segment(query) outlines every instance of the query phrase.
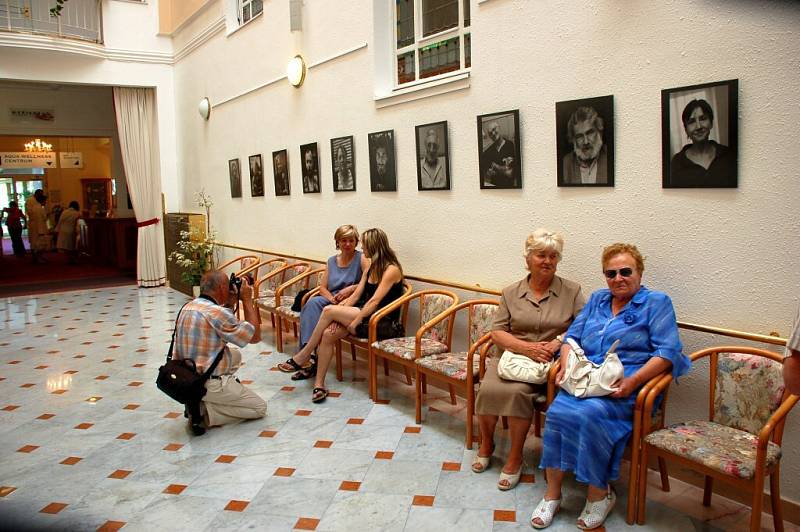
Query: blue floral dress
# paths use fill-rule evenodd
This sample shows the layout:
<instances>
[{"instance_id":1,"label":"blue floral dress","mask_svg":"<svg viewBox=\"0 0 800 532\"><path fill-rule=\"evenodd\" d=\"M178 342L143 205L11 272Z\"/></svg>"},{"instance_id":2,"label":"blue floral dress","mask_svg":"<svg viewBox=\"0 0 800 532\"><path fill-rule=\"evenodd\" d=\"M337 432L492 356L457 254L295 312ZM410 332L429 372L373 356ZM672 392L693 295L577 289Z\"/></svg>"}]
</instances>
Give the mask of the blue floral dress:
<instances>
[{"instance_id":1,"label":"blue floral dress","mask_svg":"<svg viewBox=\"0 0 800 532\"><path fill-rule=\"evenodd\" d=\"M543 449L540 467L574 472L577 480L605 489L609 481L619 477L619 466L626 443L632 431L634 407L638 390L625 398L594 397L579 399L562 390L548 409L543 439ZM671 299L665 294L642 286L623 309L614 317L611 311L611 292L606 288L595 292L565 334L579 343L589 359L596 363L602 363L605 353L618 338L620 343L616 350L623 365L626 378L635 373L654 356L665 358L672 363L672 374L675 379L689 371L691 363L683 353Z\"/></svg>"}]
</instances>

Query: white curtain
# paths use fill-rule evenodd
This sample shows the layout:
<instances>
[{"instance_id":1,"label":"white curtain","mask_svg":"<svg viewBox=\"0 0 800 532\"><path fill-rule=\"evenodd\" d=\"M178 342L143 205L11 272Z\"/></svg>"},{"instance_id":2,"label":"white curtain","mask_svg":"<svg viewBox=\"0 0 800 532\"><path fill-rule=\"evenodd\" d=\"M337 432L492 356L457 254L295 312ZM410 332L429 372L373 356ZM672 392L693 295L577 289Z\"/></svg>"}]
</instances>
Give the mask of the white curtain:
<instances>
[{"instance_id":1,"label":"white curtain","mask_svg":"<svg viewBox=\"0 0 800 532\"><path fill-rule=\"evenodd\" d=\"M138 226L137 281L140 287L149 287L164 285L166 281L166 273L163 225L161 221L161 185L155 95L154 88L134 88L114 87L113 91L116 117L122 156L128 187L128 191L135 212Z\"/></svg>"}]
</instances>

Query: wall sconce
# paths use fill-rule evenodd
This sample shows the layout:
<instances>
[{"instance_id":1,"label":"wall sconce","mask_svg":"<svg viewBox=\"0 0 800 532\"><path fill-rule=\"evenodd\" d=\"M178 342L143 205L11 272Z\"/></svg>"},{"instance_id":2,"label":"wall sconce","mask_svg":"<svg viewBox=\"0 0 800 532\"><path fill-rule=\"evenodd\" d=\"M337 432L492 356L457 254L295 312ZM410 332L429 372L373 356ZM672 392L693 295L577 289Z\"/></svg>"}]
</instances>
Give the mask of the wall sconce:
<instances>
[{"instance_id":1,"label":"wall sconce","mask_svg":"<svg viewBox=\"0 0 800 532\"><path fill-rule=\"evenodd\" d=\"M198 106L198 112L204 120L208 120L210 116L211 110L211 105L209 99L205 96L200 102Z\"/></svg>"},{"instance_id":2,"label":"wall sconce","mask_svg":"<svg viewBox=\"0 0 800 532\"><path fill-rule=\"evenodd\" d=\"M287 65L287 77L289 81L295 88L299 88L303 83L307 72L306 64L302 56L298 54L289 61Z\"/></svg>"}]
</instances>

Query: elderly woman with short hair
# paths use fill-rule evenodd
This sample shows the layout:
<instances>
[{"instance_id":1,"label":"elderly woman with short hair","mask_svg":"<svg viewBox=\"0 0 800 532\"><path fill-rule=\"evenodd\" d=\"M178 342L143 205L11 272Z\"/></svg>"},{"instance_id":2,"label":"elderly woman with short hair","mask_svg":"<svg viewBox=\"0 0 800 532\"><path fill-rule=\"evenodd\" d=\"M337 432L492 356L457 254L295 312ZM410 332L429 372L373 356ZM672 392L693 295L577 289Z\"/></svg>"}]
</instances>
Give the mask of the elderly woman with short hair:
<instances>
[{"instance_id":1,"label":"elderly woman with short hair","mask_svg":"<svg viewBox=\"0 0 800 532\"><path fill-rule=\"evenodd\" d=\"M690 361L683 353L671 299L665 294L640 285L645 261L635 245L617 243L605 248L602 255L602 267L608 288L595 291L580 314L566 332L565 339L574 339L583 349L588 359L597 364L602 364L606 353L618 339L616 352L624 368L624 377L615 384L616 391L607 396L578 399L562 389L547 411L540 467L546 469L547 487L544 496L532 514L531 523L534 528L544 528L550 525L561 504L561 485L565 471L574 471L577 481L589 484L586 503L576 525L582 529L593 529L602 525L614 505L616 497L608 482L618 477L621 457L632 430L634 406L638 390L650 379L669 369L674 379L689 371ZM566 364L562 363L556 382L563 381ZM567 343L561 350L562 359L566 359L570 349Z\"/></svg>"},{"instance_id":2,"label":"elderly woman with short hair","mask_svg":"<svg viewBox=\"0 0 800 532\"><path fill-rule=\"evenodd\" d=\"M526 356L538 362L550 362L562 346L557 336L564 333L584 306L585 300L579 284L559 277L555 272L562 256L563 242L562 235L538 228L525 241L524 255L529 275L504 289L492 328L492 340L499 352L506 350ZM485 375L480 385L476 406L480 429L481 443L472 466L473 472L480 473L488 469L494 446L494 432L499 416L507 416L509 424L511 447L498 483L498 490L510 490L519 482L523 464L523 448L534 413L534 401L542 389L541 385L503 380L497 374L497 359L492 358L488 361Z\"/></svg>"}]
</instances>

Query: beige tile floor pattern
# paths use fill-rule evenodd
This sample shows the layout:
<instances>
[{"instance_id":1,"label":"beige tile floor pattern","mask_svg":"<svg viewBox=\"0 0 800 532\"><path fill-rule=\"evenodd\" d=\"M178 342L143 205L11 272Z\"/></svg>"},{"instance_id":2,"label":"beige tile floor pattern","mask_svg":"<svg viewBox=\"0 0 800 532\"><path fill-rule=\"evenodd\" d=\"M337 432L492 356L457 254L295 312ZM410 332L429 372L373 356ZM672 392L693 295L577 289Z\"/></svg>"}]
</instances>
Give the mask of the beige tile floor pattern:
<instances>
[{"instance_id":1,"label":"beige tile floor pattern","mask_svg":"<svg viewBox=\"0 0 800 532\"><path fill-rule=\"evenodd\" d=\"M531 435L526 448L524 481L515 490L500 493L495 486L507 443L501 432L490 471L477 476L468 468L474 452L463 449L464 404L451 405L446 394L432 387L422 426L414 423L413 389L394 377L383 381L380 405L367 398L364 360L354 364L346 357L344 383L330 378L331 395L325 403L311 404L311 383L290 381L288 375L270 370L287 355L274 352L268 325L264 343L246 347L240 378L269 402L265 419L210 430L204 437L191 437L180 406L159 392L154 385L155 373L166 352L175 314L186 297L167 288L120 287L5 299L0 306L0 530L348 530L470 531L532 530L527 520L544 489L541 472L536 469L539 441ZM702 507L698 489L675 481L671 494L649 489L648 524L637 530L746 530L750 509L716 496L710 509ZM563 508L550 530L575 530L574 522L583 504L581 486L567 483ZM607 530L624 530L625 482L619 482L620 502L606 523ZM764 516L764 529L771 529L769 516Z\"/></svg>"}]
</instances>

